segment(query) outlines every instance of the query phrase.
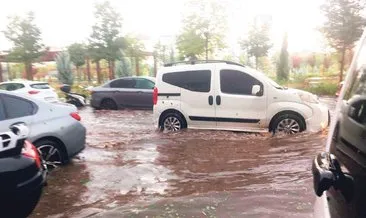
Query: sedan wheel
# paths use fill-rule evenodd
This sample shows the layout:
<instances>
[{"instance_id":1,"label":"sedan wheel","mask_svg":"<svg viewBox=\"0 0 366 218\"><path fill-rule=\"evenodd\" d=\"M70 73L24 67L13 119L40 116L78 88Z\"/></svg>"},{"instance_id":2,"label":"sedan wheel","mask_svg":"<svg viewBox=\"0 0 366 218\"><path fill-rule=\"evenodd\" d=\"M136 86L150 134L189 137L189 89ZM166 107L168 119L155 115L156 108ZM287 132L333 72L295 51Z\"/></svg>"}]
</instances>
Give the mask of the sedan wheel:
<instances>
[{"instance_id":1,"label":"sedan wheel","mask_svg":"<svg viewBox=\"0 0 366 218\"><path fill-rule=\"evenodd\" d=\"M278 124L276 128L276 132L284 132L286 134L295 134L300 132L301 130L299 123L294 119L290 118L286 118L286 119L281 120Z\"/></svg>"},{"instance_id":2,"label":"sedan wheel","mask_svg":"<svg viewBox=\"0 0 366 218\"><path fill-rule=\"evenodd\" d=\"M63 162L62 154L61 154L60 150L53 145L49 144L44 144L37 147L37 148L43 160L47 167L47 169L51 170L62 164Z\"/></svg>"},{"instance_id":3,"label":"sedan wheel","mask_svg":"<svg viewBox=\"0 0 366 218\"><path fill-rule=\"evenodd\" d=\"M173 116L169 116L165 118L163 125L164 130L171 131L178 131L182 128L182 124L180 120L177 117Z\"/></svg>"}]
</instances>

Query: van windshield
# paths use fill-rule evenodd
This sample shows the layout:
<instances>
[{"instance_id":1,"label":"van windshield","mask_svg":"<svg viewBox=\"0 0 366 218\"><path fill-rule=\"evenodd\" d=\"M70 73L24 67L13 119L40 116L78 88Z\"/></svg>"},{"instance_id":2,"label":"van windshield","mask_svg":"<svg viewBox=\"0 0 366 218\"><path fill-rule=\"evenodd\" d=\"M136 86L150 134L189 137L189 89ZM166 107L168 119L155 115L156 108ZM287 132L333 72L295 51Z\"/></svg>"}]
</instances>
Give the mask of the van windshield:
<instances>
[{"instance_id":1,"label":"van windshield","mask_svg":"<svg viewBox=\"0 0 366 218\"><path fill-rule=\"evenodd\" d=\"M277 89L281 89L282 90L286 89L286 88L280 85L271 79L262 72L256 70L251 68L246 67L246 68L255 73L258 74L271 85Z\"/></svg>"}]
</instances>

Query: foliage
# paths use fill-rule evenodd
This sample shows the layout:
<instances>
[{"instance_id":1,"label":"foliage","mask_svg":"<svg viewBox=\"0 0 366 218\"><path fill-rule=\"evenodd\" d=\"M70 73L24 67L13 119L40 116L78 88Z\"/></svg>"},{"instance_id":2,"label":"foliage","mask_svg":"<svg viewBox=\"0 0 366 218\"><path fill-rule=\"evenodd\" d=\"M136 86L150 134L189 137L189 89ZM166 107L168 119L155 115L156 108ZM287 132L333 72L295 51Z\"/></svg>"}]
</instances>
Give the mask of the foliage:
<instances>
[{"instance_id":1,"label":"foliage","mask_svg":"<svg viewBox=\"0 0 366 218\"><path fill-rule=\"evenodd\" d=\"M242 49L247 51L247 53L251 56L255 57L255 63L257 69L258 67L258 58L263 57L267 55L268 51L272 46L272 43L270 42L269 33L269 24L265 24L260 26L254 25L252 25L249 31L248 38L240 42Z\"/></svg>"},{"instance_id":2,"label":"foliage","mask_svg":"<svg viewBox=\"0 0 366 218\"><path fill-rule=\"evenodd\" d=\"M227 21L225 12L222 3L218 1L202 0L191 0L187 6L192 9L183 19L183 28L177 38L176 46L179 52L180 59L198 58L204 56L206 49L206 41L207 43L207 50L210 57L214 56L216 51L220 50L225 47L224 40L227 27Z\"/></svg>"},{"instance_id":3,"label":"foliage","mask_svg":"<svg viewBox=\"0 0 366 218\"><path fill-rule=\"evenodd\" d=\"M27 79L29 80L33 80L32 63L43 54L44 46L41 42L41 32L39 28L34 24L34 16L33 12L28 12L26 17L22 17L16 16L10 18L9 23L4 33L6 38L13 43L13 47L8 57L10 61L23 62L25 66Z\"/></svg>"},{"instance_id":4,"label":"foliage","mask_svg":"<svg viewBox=\"0 0 366 218\"><path fill-rule=\"evenodd\" d=\"M116 77L118 78L123 77L132 76L131 62L130 61L127 57L123 56L117 62L115 69Z\"/></svg>"},{"instance_id":5,"label":"foliage","mask_svg":"<svg viewBox=\"0 0 366 218\"><path fill-rule=\"evenodd\" d=\"M119 13L113 8L109 1L106 1L95 5L95 10L94 15L96 21L92 28L92 33L89 39L90 43L90 47L91 55L94 60L106 59L109 63L109 67L110 79L114 79L113 70L113 66L114 62L118 57L118 53L121 48L123 48L123 44L124 40L119 37L122 24L121 23L121 17Z\"/></svg>"},{"instance_id":6,"label":"foliage","mask_svg":"<svg viewBox=\"0 0 366 218\"><path fill-rule=\"evenodd\" d=\"M163 44L159 41L154 47L154 51L157 59L157 61L164 63L170 62L174 62L174 50L173 48L169 48L169 46L165 44ZM169 51L170 49L170 53L168 53ZM172 58L173 60L173 61L171 60Z\"/></svg>"},{"instance_id":7,"label":"foliage","mask_svg":"<svg viewBox=\"0 0 366 218\"><path fill-rule=\"evenodd\" d=\"M321 84L317 84L319 85L304 88L304 90L305 90L318 95L331 95L333 96L337 92L338 86L337 84L329 83L319 83Z\"/></svg>"},{"instance_id":8,"label":"foliage","mask_svg":"<svg viewBox=\"0 0 366 218\"><path fill-rule=\"evenodd\" d=\"M279 58L279 60L277 64L277 72L276 70L278 80L288 80L289 74L289 55L287 49L288 44L287 39L287 34L285 34L283 41L283 42L280 55Z\"/></svg>"},{"instance_id":9,"label":"foliage","mask_svg":"<svg viewBox=\"0 0 366 218\"><path fill-rule=\"evenodd\" d=\"M73 80L74 80L71 68L71 63L69 54L66 52L62 52L58 54L55 59L57 67L58 75L58 80L63 84L73 85Z\"/></svg>"},{"instance_id":10,"label":"foliage","mask_svg":"<svg viewBox=\"0 0 366 218\"><path fill-rule=\"evenodd\" d=\"M326 21L321 29L328 41L330 45L334 48L341 54L340 63L340 70L339 79L342 80L346 50L350 50L354 47L354 43L358 40L361 35L366 22L365 18L361 15L364 8L363 0L328 0L322 5L322 9L327 20Z\"/></svg>"},{"instance_id":11,"label":"foliage","mask_svg":"<svg viewBox=\"0 0 366 218\"><path fill-rule=\"evenodd\" d=\"M124 52L126 55L126 56L130 57L131 66L135 66L133 67L132 67L134 74L138 76L140 75L139 68L140 70L140 61L144 59L145 59L145 52L144 54L145 47L144 43L137 37L135 36L129 35L125 37L126 47L124 51Z\"/></svg>"},{"instance_id":12,"label":"foliage","mask_svg":"<svg viewBox=\"0 0 366 218\"><path fill-rule=\"evenodd\" d=\"M83 66L85 63L86 54L86 50L84 45L79 43L73 43L75 44L71 44L68 48L68 54L69 52L71 62L78 68L81 66Z\"/></svg>"},{"instance_id":13,"label":"foliage","mask_svg":"<svg viewBox=\"0 0 366 218\"><path fill-rule=\"evenodd\" d=\"M302 58L301 57L297 55L294 55L291 57L292 61L292 67L296 69L299 69L301 65L302 61Z\"/></svg>"}]
</instances>

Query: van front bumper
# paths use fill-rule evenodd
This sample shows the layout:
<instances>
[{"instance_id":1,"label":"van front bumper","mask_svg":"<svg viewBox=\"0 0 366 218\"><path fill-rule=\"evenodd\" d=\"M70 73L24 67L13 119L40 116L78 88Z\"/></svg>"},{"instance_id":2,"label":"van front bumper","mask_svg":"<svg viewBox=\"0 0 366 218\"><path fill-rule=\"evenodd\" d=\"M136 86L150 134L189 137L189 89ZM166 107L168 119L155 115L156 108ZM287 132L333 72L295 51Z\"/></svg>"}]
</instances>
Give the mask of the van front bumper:
<instances>
[{"instance_id":1,"label":"van front bumper","mask_svg":"<svg viewBox=\"0 0 366 218\"><path fill-rule=\"evenodd\" d=\"M320 104L314 104L308 105L312 108L313 114L310 118L306 119L306 122L307 130L311 132L318 132L324 129L329 126L330 122L330 113L328 108L326 105L322 104L318 103Z\"/></svg>"}]
</instances>

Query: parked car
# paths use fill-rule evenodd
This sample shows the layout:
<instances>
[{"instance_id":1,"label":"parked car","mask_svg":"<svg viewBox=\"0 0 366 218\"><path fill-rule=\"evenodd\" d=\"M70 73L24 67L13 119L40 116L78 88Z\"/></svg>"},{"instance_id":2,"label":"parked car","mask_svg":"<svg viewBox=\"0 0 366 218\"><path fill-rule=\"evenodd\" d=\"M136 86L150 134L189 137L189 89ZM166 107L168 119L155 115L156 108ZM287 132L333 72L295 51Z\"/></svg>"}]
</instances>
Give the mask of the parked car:
<instances>
[{"instance_id":1,"label":"parked car","mask_svg":"<svg viewBox=\"0 0 366 218\"><path fill-rule=\"evenodd\" d=\"M70 159L84 149L85 144L86 130L84 126L80 122L80 117L75 106L64 103L51 103L31 98L27 98L20 94L16 94L12 92L0 91L0 132L6 131L11 125L18 123L25 123L30 129L30 134L28 139L36 146L45 161L49 167L53 167L54 165L67 163Z\"/></svg>"},{"instance_id":2,"label":"parked car","mask_svg":"<svg viewBox=\"0 0 366 218\"><path fill-rule=\"evenodd\" d=\"M155 78L151 77L125 77L110 81L103 85L102 86L91 89L91 106L97 109L105 109L114 110L127 107L140 108L153 108L153 103L152 99L153 89L155 85Z\"/></svg>"},{"instance_id":3,"label":"parked car","mask_svg":"<svg viewBox=\"0 0 366 218\"><path fill-rule=\"evenodd\" d=\"M20 124L11 126L11 129L4 132L0 132L0 209L1 217L27 217L33 210L36 206L41 196L43 188L46 182L46 170L35 146L26 140L29 130L23 125L18 125Z\"/></svg>"},{"instance_id":4,"label":"parked car","mask_svg":"<svg viewBox=\"0 0 366 218\"><path fill-rule=\"evenodd\" d=\"M366 37L366 31L360 41L358 51L355 53L353 63L347 74L347 78L340 93L334 121L331 126L325 152L318 154L313 162L312 170L314 183L314 191L320 198L317 199L315 206L315 217L366 217L366 148Z\"/></svg>"},{"instance_id":5,"label":"parked car","mask_svg":"<svg viewBox=\"0 0 366 218\"><path fill-rule=\"evenodd\" d=\"M54 102L58 101L58 96L57 94L52 87L50 87L48 83L43 82L31 81L24 80L20 80L18 81L12 81L0 83L0 90L13 91L11 92L22 94L26 96L50 102Z\"/></svg>"},{"instance_id":6,"label":"parked car","mask_svg":"<svg viewBox=\"0 0 366 218\"><path fill-rule=\"evenodd\" d=\"M154 118L155 124L158 128L170 131L175 131L186 128L215 129L241 131L261 131L282 132L290 134L301 132L305 130L317 131L329 125L329 113L328 108L319 102L317 96L305 91L284 88L263 74L245 66L233 62L223 61L201 61L196 62L189 62L168 64L157 73L156 84L153 97L154 105Z\"/></svg>"}]
</instances>

